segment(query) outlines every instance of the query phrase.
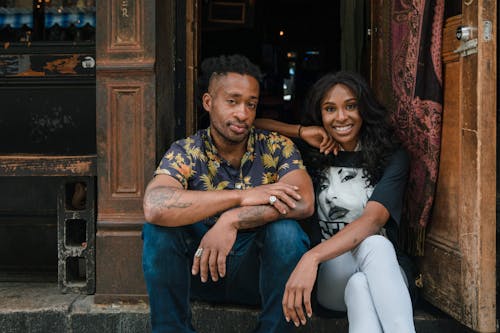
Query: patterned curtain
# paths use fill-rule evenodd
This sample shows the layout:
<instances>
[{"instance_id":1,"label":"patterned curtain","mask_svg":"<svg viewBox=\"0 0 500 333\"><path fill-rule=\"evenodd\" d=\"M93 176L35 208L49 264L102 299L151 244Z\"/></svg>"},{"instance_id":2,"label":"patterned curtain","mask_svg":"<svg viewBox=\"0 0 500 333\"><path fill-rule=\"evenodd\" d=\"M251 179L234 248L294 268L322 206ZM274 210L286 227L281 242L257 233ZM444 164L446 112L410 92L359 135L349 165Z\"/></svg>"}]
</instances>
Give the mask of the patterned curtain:
<instances>
[{"instance_id":1,"label":"patterned curtain","mask_svg":"<svg viewBox=\"0 0 500 333\"><path fill-rule=\"evenodd\" d=\"M402 231L403 244L410 253L416 255L423 255L425 228L430 218L435 191L439 164L442 111L442 75L441 56L444 9L444 0L394 0L389 2L391 7L388 25L391 37L387 67L391 76L392 86L392 95L394 99L392 118L400 138L411 155L411 168L405 204L405 213Z\"/></svg>"}]
</instances>

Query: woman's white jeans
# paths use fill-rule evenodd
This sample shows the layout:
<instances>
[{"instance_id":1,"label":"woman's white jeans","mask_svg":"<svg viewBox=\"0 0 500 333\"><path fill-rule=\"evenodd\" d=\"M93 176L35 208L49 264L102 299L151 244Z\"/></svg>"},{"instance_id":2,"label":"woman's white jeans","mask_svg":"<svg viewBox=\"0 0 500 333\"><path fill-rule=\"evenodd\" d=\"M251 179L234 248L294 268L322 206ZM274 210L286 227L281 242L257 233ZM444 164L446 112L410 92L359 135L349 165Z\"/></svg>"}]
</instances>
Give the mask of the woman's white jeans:
<instances>
[{"instance_id":1,"label":"woman's white jeans","mask_svg":"<svg viewBox=\"0 0 500 333\"><path fill-rule=\"evenodd\" d=\"M321 305L329 309L340 311L347 311L349 323L349 333L414 333L413 311L405 276L397 261L394 248L391 242L383 236L375 235L367 238L357 247L351 251L321 264L318 275L318 300Z\"/></svg>"}]
</instances>

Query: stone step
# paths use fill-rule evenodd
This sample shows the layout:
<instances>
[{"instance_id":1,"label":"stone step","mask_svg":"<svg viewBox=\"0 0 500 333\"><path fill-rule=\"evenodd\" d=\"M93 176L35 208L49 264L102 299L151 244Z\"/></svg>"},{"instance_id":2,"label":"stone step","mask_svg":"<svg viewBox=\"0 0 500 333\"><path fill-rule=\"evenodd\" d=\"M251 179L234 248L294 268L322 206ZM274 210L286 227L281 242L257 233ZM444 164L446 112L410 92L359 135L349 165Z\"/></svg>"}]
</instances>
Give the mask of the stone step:
<instances>
[{"instance_id":1,"label":"stone step","mask_svg":"<svg viewBox=\"0 0 500 333\"><path fill-rule=\"evenodd\" d=\"M193 325L197 328L199 333L228 333L251 332L257 321L259 310L237 306L226 306L214 305L203 303L197 303L193 305ZM445 314L427 304L419 306L415 311L414 318L417 333L473 333L473 331L462 325ZM323 318L313 315L306 325L296 329L294 332L301 333L348 333L348 323L346 318Z\"/></svg>"},{"instance_id":2,"label":"stone step","mask_svg":"<svg viewBox=\"0 0 500 333\"><path fill-rule=\"evenodd\" d=\"M61 294L55 284L19 283L0 283L0 333L142 333L150 331L149 309L148 305L142 302L131 304L116 303L103 305L94 303L94 297L75 294ZM199 333L236 333L251 332L257 321L259 310L255 308L224 305L214 305L195 301L193 305L193 324ZM415 325L418 333L473 333L449 317L428 305L417 307L415 314ZM343 318L328 319L314 316L307 325L296 330L297 333L321 333L325 332L348 333L347 319Z\"/></svg>"}]
</instances>

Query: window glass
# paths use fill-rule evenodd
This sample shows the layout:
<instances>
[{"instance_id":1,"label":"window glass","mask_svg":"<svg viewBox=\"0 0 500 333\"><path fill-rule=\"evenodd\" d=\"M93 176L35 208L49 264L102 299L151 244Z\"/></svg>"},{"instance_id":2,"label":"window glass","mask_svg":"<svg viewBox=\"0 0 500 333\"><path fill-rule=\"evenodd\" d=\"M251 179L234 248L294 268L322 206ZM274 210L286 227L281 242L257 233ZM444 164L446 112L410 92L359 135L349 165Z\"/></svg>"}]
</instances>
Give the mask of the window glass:
<instances>
[{"instance_id":1,"label":"window glass","mask_svg":"<svg viewBox=\"0 0 500 333\"><path fill-rule=\"evenodd\" d=\"M0 0L0 42L27 43L43 41L54 42L62 42L91 43L95 43L95 29L96 23L95 14L96 0Z\"/></svg>"}]
</instances>

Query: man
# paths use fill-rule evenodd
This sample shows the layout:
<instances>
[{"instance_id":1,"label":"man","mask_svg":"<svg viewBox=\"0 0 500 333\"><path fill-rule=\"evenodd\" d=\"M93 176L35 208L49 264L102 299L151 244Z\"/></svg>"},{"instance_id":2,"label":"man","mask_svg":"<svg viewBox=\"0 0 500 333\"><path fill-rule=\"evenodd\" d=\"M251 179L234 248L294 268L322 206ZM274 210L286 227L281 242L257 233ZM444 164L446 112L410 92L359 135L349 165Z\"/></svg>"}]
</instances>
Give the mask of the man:
<instances>
[{"instance_id":1,"label":"man","mask_svg":"<svg viewBox=\"0 0 500 333\"><path fill-rule=\"evenodd\" d=\"M190 299L201 299L206 301L262 305L262 311L256 331L264 333L288 331L293 328L284 318L281 305L284 288L289 275L308 246L308 238L295 220L309 217L314 211L314 195L311 181L303 165L298 151L288 138L253 128L259 96L260 70L245 57L234 55L207 59L201 66L209 87L202 97L203 108L209 113L210 126L185 139L175 142L166 153L146 190L144 201L144 211L147 222L143 230L143 267L149 295L153 332L195 332L191 324Z\"/></svg>"}]
</instances>

